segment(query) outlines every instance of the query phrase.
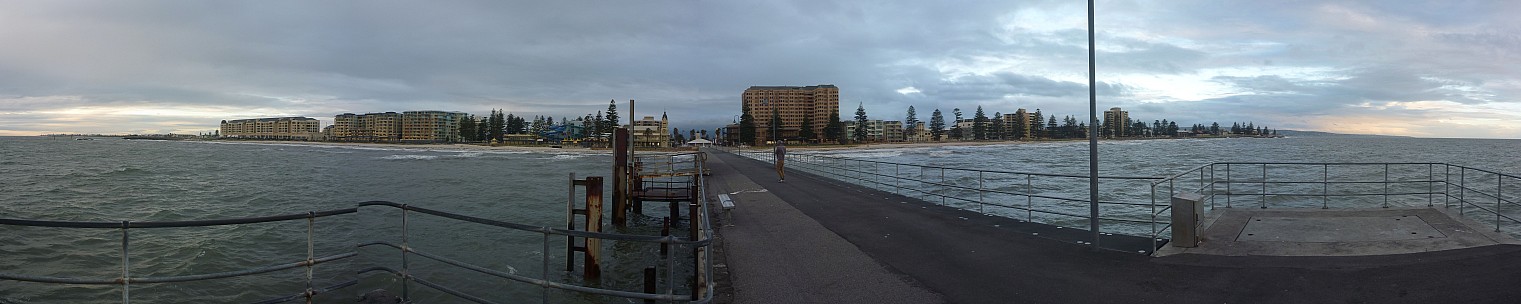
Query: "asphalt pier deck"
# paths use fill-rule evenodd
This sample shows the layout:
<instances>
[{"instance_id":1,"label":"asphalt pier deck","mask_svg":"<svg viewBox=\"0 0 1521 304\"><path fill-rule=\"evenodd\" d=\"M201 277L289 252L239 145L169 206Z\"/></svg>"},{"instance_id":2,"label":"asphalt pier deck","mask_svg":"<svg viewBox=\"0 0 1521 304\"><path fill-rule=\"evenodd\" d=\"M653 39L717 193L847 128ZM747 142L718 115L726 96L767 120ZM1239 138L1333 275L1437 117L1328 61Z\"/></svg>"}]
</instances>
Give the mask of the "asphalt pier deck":
<instances>
[{"instance_id":1,"label":"asphalt pier deck","mask_svg":"<svg viewBox=\"0 0 1521 304\"><path fill-rule=\"evenodd\" d=\"M719 301L735 303L1515 303L1521 295L1521 246L1506 244L1418 253L1369 256L1226 256L1185 253L1156 258L1137 253L1094 249L1059 236L1035 235L1022 228L973 212L939 207L934 204L789 170L787 182L778 182L771 165L713 150L709 196L728 192L737 205L728 215L721 215L718 227L721 270ZM1130 241L1116 235L1115 244Z\"/></svg>"}]
</instances>

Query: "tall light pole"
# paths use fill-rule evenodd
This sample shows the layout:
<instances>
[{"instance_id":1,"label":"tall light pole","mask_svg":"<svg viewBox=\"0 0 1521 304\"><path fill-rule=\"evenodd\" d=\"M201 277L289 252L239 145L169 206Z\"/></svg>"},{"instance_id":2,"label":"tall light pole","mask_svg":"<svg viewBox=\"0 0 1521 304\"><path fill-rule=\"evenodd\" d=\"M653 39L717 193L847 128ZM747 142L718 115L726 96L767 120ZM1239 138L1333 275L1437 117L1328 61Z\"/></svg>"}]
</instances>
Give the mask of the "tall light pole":
<instances>
[{"instance_id":1,"label":"tall light pole","mask_svg":"<svg viewBox=\"0 0 1521 304\"><path fill-rule=\"evenodd\" d=\"M779 124L782 122L779 116L779 112L774 105L773 108L773 114L771 123L772 127L773 143L779 142Z\"/></svg>"},{"instance_id":2,"label":"tall light pole","mask_svg":"<svg viewBox=\"0 0 1521 304\"><path fill-rule=\"evenodd\" d=\"M1090 115L1088 124L1089 136L1089 162L1090 228L1093 237L1092 248L1097 251L1100 247L1100 226L1098 196L1099 181L1098 176L1098 156L1097 135L1096 92L1094 16L1094 0L1088 0L1088 40L1089 48L1088 52L1089 62Z\"/></svg>"}]
</instances>

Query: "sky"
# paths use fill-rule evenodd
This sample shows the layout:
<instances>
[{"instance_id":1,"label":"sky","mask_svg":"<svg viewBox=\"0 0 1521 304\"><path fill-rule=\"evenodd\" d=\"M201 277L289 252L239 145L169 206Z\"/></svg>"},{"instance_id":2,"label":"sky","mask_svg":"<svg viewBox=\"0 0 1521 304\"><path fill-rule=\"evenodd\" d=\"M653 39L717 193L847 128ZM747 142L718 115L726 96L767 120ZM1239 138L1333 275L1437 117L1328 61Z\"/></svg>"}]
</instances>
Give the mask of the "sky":
<instances>
[{"instance_id":1,"label":"sky","mask_svg":"<svg viewBox=\"0 0 1521 304\"><path fill-rule=\"evenodd\" d=\"M1010 113L1020 108L1079 118L1088 114L1086 2L1074 1L575 1L6 1L0 4L0 136L57 133L196 133L214 130L222 119L307 115L330 124L334 114L418 110L464 111L482 116L494 108L525 116L577 117L603 110L615 99L626 119L628 100L636 100L636 116L668 114L675 129L712 129L731 122L740 111L740 93L750 85L839 85L843 117L863 106L873 119L902 120L911 105L925 121L934 109ZM1281 129L1426 137L1521 138L1521 5L1521 1L1178 1L1102 0L1096 2L1098 107L1123 107L1134 120L1175 120L1181 125L1241 122Z\"/></svg>"}]
</instances>

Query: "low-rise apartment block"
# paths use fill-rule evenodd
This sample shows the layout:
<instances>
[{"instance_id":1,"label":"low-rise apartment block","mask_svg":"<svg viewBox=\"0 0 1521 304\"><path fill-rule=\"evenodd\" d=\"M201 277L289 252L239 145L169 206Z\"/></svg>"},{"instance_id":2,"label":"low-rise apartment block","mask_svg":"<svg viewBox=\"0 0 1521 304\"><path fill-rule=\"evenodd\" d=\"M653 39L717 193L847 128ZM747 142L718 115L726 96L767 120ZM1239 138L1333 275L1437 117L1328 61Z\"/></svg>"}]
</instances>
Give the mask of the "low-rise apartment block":
<instances>
[{"instance_id":1,"label":"low-rise apartment block","mask_svg":"<svg viewBox=\"0 0 1521 304\"><path fill-rule=\"evenodd\" d=\"M383 112L360 114L347 113L336 115L330 133L330 139L336 141L395 143L439 143L460 141L459 128L461 123L467 117L467 113L443 111L407 111L402 113L392 112Z\"/></svg>"},{"instance_id":2,"label":"low-rise apartment block","mask_svg":"<svg viewBox=\"0 0 1521 304\"><path fill-rule=\"evenodd\" d=\"M230 120L221 120L219 133L222 138L256 139L283 140L316 140L321 138L320 122L316 119L304 117L278 117L274 118L265 118Z\"/></svg>"}]
</instances>

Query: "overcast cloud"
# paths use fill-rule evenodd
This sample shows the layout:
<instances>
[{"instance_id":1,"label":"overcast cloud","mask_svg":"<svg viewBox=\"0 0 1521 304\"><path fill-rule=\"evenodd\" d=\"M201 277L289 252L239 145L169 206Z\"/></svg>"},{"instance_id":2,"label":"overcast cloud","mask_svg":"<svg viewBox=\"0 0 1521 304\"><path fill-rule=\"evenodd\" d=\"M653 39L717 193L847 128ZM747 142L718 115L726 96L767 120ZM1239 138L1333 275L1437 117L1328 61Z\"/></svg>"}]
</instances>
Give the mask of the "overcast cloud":
<instances>
[{"instance_id":1,"label":"overcast cloud","mask_svg":"<svg viewBox=\"0 0 1521 304\"><path fill-rule=\"evenodd\" d=\"M605 109L609 100L638 100L638 116L668 112L677 129L716 128L739 114L739 95L748 86L837 84L846 114L862 103L873 118L900 120L910 104L924 117L935 109L1010 113L1019 108L1073 116L1087 115L1086 8L1081 1L806 1L162 1L6 1L0 12L0 136L48 133L206 132L223 119L295 115L330 120L342 112L450 110L483 114L496 107L527 116L577 117ZM1521 68L1521 3L1516 1L1097 1L1099 107L1126 107L1134 119L1172 119L1183 124L1246 121L1275 128L1438 137L1521 138Z\"/></svg>"}]
</instances>

